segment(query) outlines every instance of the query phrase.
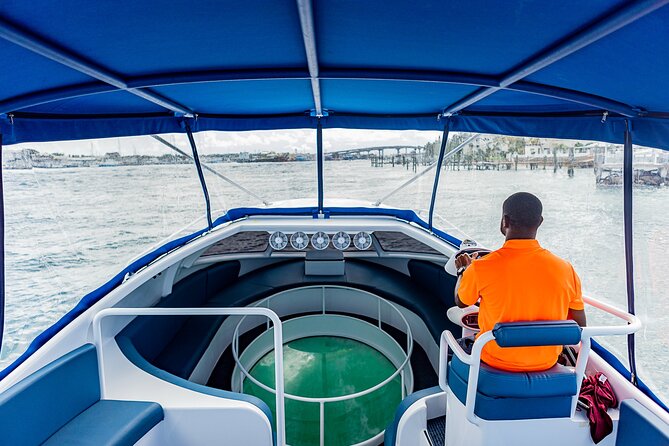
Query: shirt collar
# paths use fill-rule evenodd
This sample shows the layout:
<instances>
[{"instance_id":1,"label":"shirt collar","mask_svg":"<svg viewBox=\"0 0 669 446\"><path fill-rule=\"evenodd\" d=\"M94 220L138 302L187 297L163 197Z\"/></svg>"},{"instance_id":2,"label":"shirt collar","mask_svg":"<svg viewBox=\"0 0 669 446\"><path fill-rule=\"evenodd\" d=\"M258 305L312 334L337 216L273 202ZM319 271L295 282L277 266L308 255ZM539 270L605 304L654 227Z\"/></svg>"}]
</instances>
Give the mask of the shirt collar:
<instances>
[{"instance_id":1,"label":"shirt collar","mask_svg":"<svg viewBox=\"0 0 669 446\"><path fill-rule=\"evenodd\" d=\"M536 239L513 239L505 241L503 248L520 249L540 248L541 247L539 243Z\"/></svg>"}]
</instances>

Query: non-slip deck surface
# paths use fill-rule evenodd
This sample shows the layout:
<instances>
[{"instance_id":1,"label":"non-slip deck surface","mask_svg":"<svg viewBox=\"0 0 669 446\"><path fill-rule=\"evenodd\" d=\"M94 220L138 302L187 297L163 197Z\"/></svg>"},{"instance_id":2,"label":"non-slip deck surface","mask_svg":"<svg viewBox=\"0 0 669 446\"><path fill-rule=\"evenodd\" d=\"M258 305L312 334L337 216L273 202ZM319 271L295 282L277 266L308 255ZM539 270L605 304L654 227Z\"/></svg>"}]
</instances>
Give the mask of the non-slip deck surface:
<instances>
[{"instance_id":1,"label":"non-slip deck surface","mask_svg":"<svg viewBox=\"0 0 669 446\"><path fill-rule=\"evenodd\" d=\"M432 446L444 446L445 442L445 416L435 418L427 421L427 432L428 438Z\"/></svg>"}]
</instances>

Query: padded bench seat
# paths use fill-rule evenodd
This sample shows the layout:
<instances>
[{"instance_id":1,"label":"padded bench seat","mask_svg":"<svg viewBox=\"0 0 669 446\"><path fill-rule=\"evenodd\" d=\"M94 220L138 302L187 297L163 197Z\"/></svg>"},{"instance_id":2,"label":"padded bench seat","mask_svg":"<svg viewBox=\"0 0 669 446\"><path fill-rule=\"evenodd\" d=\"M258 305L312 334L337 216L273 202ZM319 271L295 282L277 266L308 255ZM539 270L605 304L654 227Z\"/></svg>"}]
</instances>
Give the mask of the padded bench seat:
<instances>
[{"instance_id":1,"label":"padded bench seat","mask_svg":"<svg viewBox=\"0 0 669 446\"><path fill-rule=\"evenodd\" d=\"M60 445L65 445L132 446L162 420L164 416L162 407L157 403L134 401L100 400L73 419L51 436L43 445L55 446Z\"/></svg>"},{"instance_id":2,"label":"padded bench seat","mask_svg":"<svg viewBox=\"0 0 669 446\"><path fill-rule=\"evenodd\" d=\"M664 446L669 445L669 425L666 423L636 400L629 399L622 401L620 408L620 415L615 446L635 446L641 444L645 446Z\"/></svg>"},{"instance_id":3,"label":"padded bench seat","mask_svg":"<svg viewBox=\"0 0 669 446\"><path fill-rule=\"evenodd\" d=\"M138 316L118 336L130 338L140 354L153 365L181 378L188 379L196 367L225 318L224 316ZM202 307L212 294L236 279L239 272L239 262L234 261L216 265L187 277L176 284L171 294L163 298L155 307L162 308Z\"/></svg>"},{"instance_id":4,"label":"padded bench seat","mask_svg":"<svg viewBox=\"0 0 669 446\"><path fill-rule=\"evenodd\" d=\"M164 416L162 407L154 402L101 400L96 349L93 345L87 344L68 353L28 376L0 394L0 443L9 445L36 446L41 444L56 445L95 445L120 446L134 444L162 420Z\"/></svg>"},{"instance_id":5,"label":"padded bench seat","mask_svg":"<svg viewBox=\"0 0 669 446\"><path fill-rule=\"evenodd\" d=\"M575 395L577 386L575 373L571 369L558 365L546 371L534 372L509 372L496 369L481 362L475 408L475 415L487 420L509 420L566 417L570 416L572 396ZM465 405L466 400L469 366L454 355L449 365L447 377L449 386L458 399Z\"/></svg>"}]
</instances>

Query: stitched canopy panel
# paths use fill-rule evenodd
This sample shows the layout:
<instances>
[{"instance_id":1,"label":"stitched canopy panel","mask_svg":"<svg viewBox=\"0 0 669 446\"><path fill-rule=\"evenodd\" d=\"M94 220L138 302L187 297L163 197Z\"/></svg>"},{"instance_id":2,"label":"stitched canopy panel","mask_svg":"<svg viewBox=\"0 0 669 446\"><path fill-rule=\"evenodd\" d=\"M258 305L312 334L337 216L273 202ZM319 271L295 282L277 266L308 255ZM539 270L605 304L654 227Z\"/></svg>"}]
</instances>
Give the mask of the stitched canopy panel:
<instances>
[{"instance_id":1,"label":"stitched canopy panel","mask_svg":"<svg viewBox=\"0 0 669 446\"><path fill-rule=\"evenodd\" d=\"M529 136L593 139L622 143L625 120L629 120L636 143L669 149L669 25L669 0L564 0L559 2L474 0L467 1L341 0L206 0L195 2L180 0L119 0L111 3L76 0L6 0L0 4L0 126L5 144L147 134L182 130L182 120L190 119L193 130L247 130L315 127L319 117L324 127L441 130L448 118L452 129Z\"/></svg>"}]
</instances>

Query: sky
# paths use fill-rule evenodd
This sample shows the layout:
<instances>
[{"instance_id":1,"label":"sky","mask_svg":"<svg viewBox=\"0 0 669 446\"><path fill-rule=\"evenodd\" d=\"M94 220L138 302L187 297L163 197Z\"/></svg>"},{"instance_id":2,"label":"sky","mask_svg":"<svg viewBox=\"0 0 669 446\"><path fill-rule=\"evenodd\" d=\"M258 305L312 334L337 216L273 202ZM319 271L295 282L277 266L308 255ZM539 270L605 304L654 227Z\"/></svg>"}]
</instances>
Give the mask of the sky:
<instances>
[{"instance_id":1,"label":"sky","mask_svg":"<svg viewBox=\"0 0 669 446\"><path fill-rule=\"evenodd\" d=\"M312 129L299 129L297 130L274 130L238 132L218 132L210 131L194 134L199 154L273 151L280 152L315 152L316 131ZM148 136L112 138L92 140L40 143L27 143L10 146L6 150L34 149L44 153L58 153L101 156L108 152L119 152L123 155L143 154L150 155L160 155L174 152ZM346 149L391 145L423 145L438 139L441 132L431 131L412 131L326 129L323 133L324 152ZM163 135L163 137L186 152L191 152L186 136L181 134Z\"/></svg>"}]
</instances>

